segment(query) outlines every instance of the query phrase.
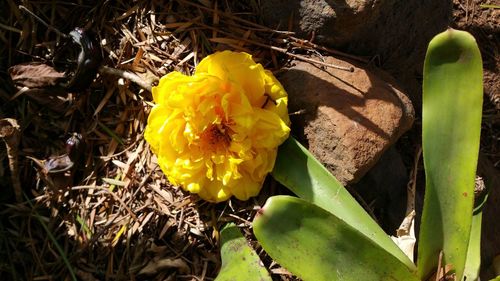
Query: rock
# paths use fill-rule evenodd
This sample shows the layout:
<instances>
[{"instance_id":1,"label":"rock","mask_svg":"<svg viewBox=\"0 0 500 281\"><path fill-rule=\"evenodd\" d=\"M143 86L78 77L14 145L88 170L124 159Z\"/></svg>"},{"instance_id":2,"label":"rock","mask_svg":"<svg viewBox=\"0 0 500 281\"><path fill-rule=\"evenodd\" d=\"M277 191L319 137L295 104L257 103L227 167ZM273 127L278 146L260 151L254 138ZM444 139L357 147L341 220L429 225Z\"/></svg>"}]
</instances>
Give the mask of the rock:
<instances>
[{"instance_id":1,"label":"rock","mask_svg":"<svg viewBox=\"0 0 500 281\"><path fill-rule=\"evenodd\" d=\"M262 0L261 4L263 21L269 26L273 28L287 29L290 17L293 19L293 31L297 32L299 36L306 37L313 33L319 41L333 45L340 45L357 38L359 33L378 18L382 4L389 0L347 0L343 1L327 0Z\"/></svg>"},{"instance_id":2,"label":"rock","mask_svg":"<svg viewBox=\"0 0 500 281\"><path fill-rule=\"evenodd\" d=\"M335 47L340 48L346 53L367 56L375 56L383 69L392 74L403 88L404 92L409 96L417 112L421 112L421 103L422 89L421 91L423 63L428 44L435 35L447 29L452 17L452 0L437 1L431 0L396 0L381 7L379 17L373 22L365 26L354 40L342 45L336 43Z\"/></svg>"},{"instance_id":3,"label":"rock","mask_svg":"<svg viewBox=\"0 0 500 281\"><path fill-rule=\"evenodd\" d=\"M427 46L433 36L445 30L451 23L453 9L451 0L438 1L432 0L346 0L342 1L328 0L261 0L262 16L264 23L271 28L277 28L281 30L288 30L288 21L293 14L293 31L297 32L297 37L312 40L316 43L338 49L349 54L369 57L373 57L374 61L395 77L411 99L418 112L420 112L421 96L421 81L424 58Z\"/></svg>"},{"instance_id":4,"label":"rock","mask_svg":"<svg viewBox=\"0 0 500 281\"><path fill-rule=\"evenodd\" d=\"M344 185L356 182L374 165L385 150L399 138L413 124L414 112L411 103L407 97L388 82L389 78L382 79L386 74L375 75L372 71L360 68L347 62L330 57L325 57L326 62L349 67L353 66L355 70L351 72L329 68L323 69L309 63L297 61L294 66L277 76L289 94L289 112L302 111L306 113L292 115L292 133L300 140L307 145L309 149Z\"/></svg>"}]
</instances>

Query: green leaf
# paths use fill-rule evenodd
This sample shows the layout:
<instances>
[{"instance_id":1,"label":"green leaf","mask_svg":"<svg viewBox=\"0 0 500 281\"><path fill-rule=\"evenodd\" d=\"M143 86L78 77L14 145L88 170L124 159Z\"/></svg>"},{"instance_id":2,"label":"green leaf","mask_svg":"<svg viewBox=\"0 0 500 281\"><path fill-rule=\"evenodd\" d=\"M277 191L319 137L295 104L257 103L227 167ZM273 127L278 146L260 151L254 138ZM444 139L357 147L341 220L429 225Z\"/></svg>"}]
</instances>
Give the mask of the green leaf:
<instances>
[{"instance_id":1,"label":"green leaf","mask_svg":"<svg viewBox=\"0 0 500 281\"><path fill-rule=\"evenodd\" d=\"M473 281L478 280L480 271L481 259L480 245L481 237L482 212L479 212L473 216L472 221L471 231L469 243L467 253L466 261L464 269L464 275L467 281Z\"/></svg>"},{"instance_id":2,"label":"green leaf","mask_svg":"<svg viewBox=\"0 0 500 281\"><path fill-rule=\"evenodd\" d=\"M215 280L218 281L250 281L254 280L259 281L270 281L272 280L266 269L262 266L259 258L255 252L249 247L245 238L235 224L229 223L221 230L221 254L222 264L220 272Z\"/></svg>"},{"instance_id":3,"label":"green leaf","mask_svg":"<svg viewBox=\"0 0 500 281\"><path fill-rule=\"evenodd\" d=\"M475 207L473 211L472 223L471 227L471 231L467 253L466 261L464 271L464 275L467 281L472 281L479 280L479 276L481 263L481 237L482 215L483 207L487 200L488 196L488 192L482 192L485 193L479 196L480 197L475 197ZM488 191L492 188L489 181L486 187Z\"/></svg>"},{"instance_id":4,"label":"green leaf","mask_svg":"<svg viewBox=\"0 0 500 281\"><path fill-rule=\"evenodd\" d=\"M84 231L87 238L90 239L92 238L92 232L84 220L77 214L76 216L76 220L80 225L83 230Z\"/></svg>"},{"instance_id":5,"label":"green leaf","mask_svg":"<svg viewBox=\"0 0 500 281\"><path fill-rule=\"evenodd\" d=\"M473 191L478 157L482 107L482 63L480 53L474 38L467 32L450 29L435 36L429 44L425 60L423 84L423 131L422 136L424 163L426 174L426 188L418 251L418 267L419 275L423 280L437 268L439 252L444 252L444 264L451 265L456 274L456 280L462 280L471 228L474 195Z\"/></svg>"},{"instance_id":6,"label":"green leaf","mask_svg":"<svg viewBox=\"0 0 500 281\"><path fill-rule=\"evenodd\" d=\"M290 136L279 148L278 154L272 175L275 179L295 193L299 197L308 201L328 211L349 225L356 229L402 262L411 270L416 270L415 265L398 247L390 238L366 212L341 184L337 180L313 155L296 140Z\"/></svg>"},{"instance_id":7,"label":"green leaf","mask_svg":"<svg viewBox=\"0 0 500 281\"><path fill-rule=\"evenodd\" d=\"M311 203L299 198L288 196L272 196L266 203L256 216L253 223L254 233L257 239L264 249L272 258L291 272L306 281L339 280L384 280L417 281L416 272L412 272L407 266L356 229L335 215Z\"/></svg>"}]
</instances>

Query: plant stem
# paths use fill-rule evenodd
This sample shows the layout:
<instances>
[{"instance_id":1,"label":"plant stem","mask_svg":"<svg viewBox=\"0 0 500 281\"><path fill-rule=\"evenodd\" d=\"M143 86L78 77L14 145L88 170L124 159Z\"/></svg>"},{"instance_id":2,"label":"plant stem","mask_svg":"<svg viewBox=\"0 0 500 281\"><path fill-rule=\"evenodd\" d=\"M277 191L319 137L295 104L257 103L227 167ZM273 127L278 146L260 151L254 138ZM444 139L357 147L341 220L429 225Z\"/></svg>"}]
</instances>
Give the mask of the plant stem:
<instances>
[{"instance_id":1,"label":"plant stem","mask_svg":"<svg viewBox=\"0 0 500 281\"><path fill-rule=\"evenodd\" d=\"M144 80L139 76L133 72L127 71L121 69L117 69L106 66L102 66L98 69L101 73L113 75L118 76L122 78L127 79L135 83L142 88L147 91L151 92L152 87L151 84Z\"/></svg>"},{"instance_id":2,"label":"plant stem","mask_svg":"<svg viewBox=\"0 0 500 281\"><path fill-rule=\"evenodd\" d=\"M20 181L19 177L18 160L18 148L20 140L20 133L19 126L16 120L9 118L0 119L0 136L4 141L6 145L6 149L8 157L12 183L14 189L15 195L17 202L22 202L22 190Z\"/></svg>"}]
</instances>

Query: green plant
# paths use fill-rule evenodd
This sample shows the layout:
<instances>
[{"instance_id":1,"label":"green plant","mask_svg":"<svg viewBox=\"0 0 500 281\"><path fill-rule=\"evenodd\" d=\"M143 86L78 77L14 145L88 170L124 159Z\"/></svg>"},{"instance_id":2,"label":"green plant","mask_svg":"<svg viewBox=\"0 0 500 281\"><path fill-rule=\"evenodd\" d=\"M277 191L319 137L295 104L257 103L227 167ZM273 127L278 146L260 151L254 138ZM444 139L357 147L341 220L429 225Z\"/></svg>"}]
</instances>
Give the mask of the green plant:
<instances>
[{"instance_id":1,"label":"green plant","mask_svg":"<svg viewBox=\"0 0 500 281\"><path fill-rule=\"evenodd\" d=\"M268 200L254 220L253 225L256 237L268 254L303 280L330 281L335 275L338 280L399 280L414 281L418 280L415 274L414 267L409 267L385 249L351 225L324 209L302 199L288 196L273 196Z\"/></svg>"},{"instance_id":2,"label":"green plant","mask_svg":"<svg viewBox=\"0 0 500 281\"><path fill-rule=\"evenodd\" d=\"M474 38L468 33L449 29L435 37L429 45L424 66L423 92L422 137L424 164L426 172L426 189L418 252L419 277L424 278L431 273L437 264L439 252L443 251L445 264L451 264L458 280L462 280L471 228L474 199L474 188L479 146L482 110L482 63L480 53Z\"/></svg>"},{"instance_id":3,"label":"green plant","mask_svg":"<svg viewBox=\"0 0 500 281\"><path fill-rule=\"evenodd\" d=\"M299 197L308 201L328 211L340 219L356 229L369 239L383 248L398 259L409 268L413 269L415 268L412 262L384 232L377 224L364 210L349 193L325 167L296 140L292 136L280 146L277 159L272 174L275 179L295 193Z\"/></svg>"},{"instance_id":4,"label":"green plant","mask_svg":"<svg viewBox=\"0 0 500 281\"><path fill-rule=\"evenodd\" d=\"M426 172L426 190L419 242L417 267L408 259L339 183L308 151L291 137L280 148L272 176L302 199L285 196L276 196L269 199L254 220L253 227L256 238L273 259L304 280L428 280L440 263L451 271L441 273L462 281L465 272L468 280L476 280L479 270L479 242L481 219L481 204L474 210L474 182L478 156L482 103L482 63L478 47L473 37L466 32L449 29L434 38L429 45L424 66L423 105L423 147Z\"/></svg>"},{"instance_id":5,"label":"green plant","mask_svg":"<svg viewBox=\"0 0 500 281\"><path fill-rule=\"evenodd\" d=\"M269 274L265 268L260 263L260 259L247 243L246 239L241 233L236 225L232 223L229 223L224 226L220 233L221 239L221 254L222 264L220 272L215 280L232 280L249 281L253 280L264 281L271 281Z\"/></svg>"}]
</instances>

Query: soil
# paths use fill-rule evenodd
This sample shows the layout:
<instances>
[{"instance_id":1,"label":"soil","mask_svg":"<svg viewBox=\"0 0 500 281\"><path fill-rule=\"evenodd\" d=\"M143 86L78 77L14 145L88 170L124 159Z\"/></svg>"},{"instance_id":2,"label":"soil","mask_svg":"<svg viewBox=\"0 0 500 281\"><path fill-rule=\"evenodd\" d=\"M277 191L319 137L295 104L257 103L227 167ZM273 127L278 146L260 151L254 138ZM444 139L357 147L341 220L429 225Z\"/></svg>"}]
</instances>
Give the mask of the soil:
<instances>
[{"instance_id":1,"label":"soil","mask_svg":"<svg viewBox=\"0 0 500 281\"><path fill-rule=\"evenodd\" d=\"M472 0L474 1L454 1L454 9L453 14L454 22L453 24L456 28L469 31L476 39L480 48L482 56L484 69L484 91L486 96L493 105L498 109L500 108L500 92L499 83L500 78L498 74L500 66L500 60L499 56L500 48L500 37L499 33L500 23L500 9L485 9L480 7L486 3L483 1ZM491 1L491 4L498 4L498 1Z\"/></svg>"},{"instance_id":2,"label":"soil","mask_svg":"<svg viewBox=\"0 0 500 281\"><path fill-rule=\"evenodd\" d=\"M155 1L81 1L77 4L58 2L6 0L0 3L0 117L18 119L22 136L18 152L19 175L26 201L16 202L6 149L2 142L0 146L0 250L0 280L214 280L220 267L219 229L227 221L236 222L259 254L275 280L296 280L293 276L270 259L259 247L252 234L251 222L257 210L270 195L290 193L271 179L267 180L260 195L246 202L234 200L218 204L210 204L171 186L164 177L142 136L152 98L149 91L123 77L123 71L138 73L141 81L153 81L173 70L191 73L199 59L217 50L231 49L248 51L269 70L278 71L290 61L291 55L333 54L327 50L301 41L285 32L281 33L260 25L258 1ZM358 44L338 46L342 51L369 59L370 64L391 73L413 102L416 113L416 123L381 160L388 166L404 164L405 169L395 169L394 181L404 190L415 170L420 197L423 192L424 175L421 161L413 164L420 146L421 72L427 41L448 26L466 30L474 35L480 47L484 64L484 103L481 146L482 161L479 170L487 183L493 183L492 202L499 203L500 145L500 43L500 9L480 5L500 5L497 0L486 0L426 1L400 1L395 10L401 14L389 21L382 20ZM93 32L85 33L103 45L103 64L122 71L111 72L101 69L97 78L83 90L69 93L65 89L45 87L23 92L12 83L7 68L21 63L42 62L53 66L56 74L75 66L74 62L58 60L54 53L65 39L20 8L20 4L66 35L77 26ZM493 204L484 214L483 277L491 277L490 262L493 256L500 254L500 229L498 204ZM365 204L389 233L401 216L395 210L388 210L381 204ZM398 209L405 208L406 196L401 190L390 198L351 187L365 202L399 202ZM61 155L70 156L69 163L77 163L63 171L52 164L68 165L68 160ZM419 26L408 26L421 20L428 28L420 32ZM68 44L65 56L76 58ZM68 146L67 139L79 144Z\"/></svg>"},{"instance_id":3,"label":"soil","mask_svg":"<svg viewBox=\"0 0 500 281\"><path fill-rule=\"evenodd\" d=\"M453 12L453 27L469 31L476 39L480 48L483 61L484 92L483 121L481 140L481 154L478 169L478 174L484 177L490 189L490 196L483 214L483 227L481 241L482 268L481 277L484 281L496 277L491 268L491 263L494 257L500 254L500 227L498 221L499 208L500 172L500 159L498 158L500 146L500 123L498 118L500 107L500 77L499 73L500 65L500 9L483 9L481 5L490 4L499 5L500 1L459 1L455 0Z\"/></svg>"}]
</instances>

